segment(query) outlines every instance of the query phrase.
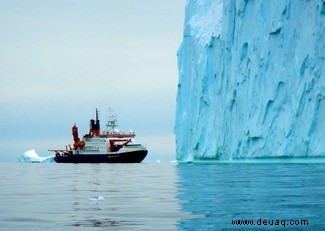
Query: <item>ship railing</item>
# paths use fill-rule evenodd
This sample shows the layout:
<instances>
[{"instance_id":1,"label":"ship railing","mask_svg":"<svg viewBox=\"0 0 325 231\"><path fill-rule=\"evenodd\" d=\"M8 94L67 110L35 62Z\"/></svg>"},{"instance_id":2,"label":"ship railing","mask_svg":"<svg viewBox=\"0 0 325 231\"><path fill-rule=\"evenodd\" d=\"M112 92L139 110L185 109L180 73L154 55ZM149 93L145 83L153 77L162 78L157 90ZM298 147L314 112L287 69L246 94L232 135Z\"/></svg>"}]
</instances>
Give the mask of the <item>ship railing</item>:
<instances>
[{"instance_id":1,"label":"ship railing","mask_svg":"<svg viewBox=\"0 0 325 231\"><path fill-rule=\"evenodd\" d=\"M100 137L104 137L106 138L110 137L115 138L133 138L137 135L134 133L104 133L100 135Z\"/></svg>"}]
</instances>

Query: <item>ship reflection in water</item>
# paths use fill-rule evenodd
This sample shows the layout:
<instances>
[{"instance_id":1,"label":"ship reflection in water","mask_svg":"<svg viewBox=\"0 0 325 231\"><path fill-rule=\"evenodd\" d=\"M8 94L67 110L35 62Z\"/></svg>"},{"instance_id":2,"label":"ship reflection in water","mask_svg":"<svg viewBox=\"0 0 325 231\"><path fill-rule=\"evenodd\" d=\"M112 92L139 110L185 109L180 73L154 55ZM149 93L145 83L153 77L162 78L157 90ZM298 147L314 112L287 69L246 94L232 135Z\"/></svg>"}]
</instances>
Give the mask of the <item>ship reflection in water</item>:
<instances>
[{"instance_id":1,"label":"ship reflection in water","mask_svg":"<svg viewBox=\"0 0 325 231\"><path fill-rule=\"evenodd\" d=\"M317 183L325 169L325 165L312 163L302 164L275 163L269 164L262 163L204 164L146 164L146 166L137 165L144 171L136 173L134 184L127 180L110 179L93 181L94 186L101 188L104 182L108 180L107 185L108 199L98 201L94 200L83 208L82 203L76 203L76 210L81 210L105 213L101 220L95 216L86 216L84 220L76 220L71 226L84 227L116 227L120 229L135 230L143 229L166 230L203 230L240 229L240 226L234 225L232 220L251 220L255 223L250 228L278 229L289 225L290 220L299 221L308 220L308 227L318 229L323 225L320 214L324 214L324 207L319 206L323 200L325 187ZM294 230L304 230L305 226L301 224ZM267 221L269 225L264 225L261 221ZM152 168L156 169L153 175ZM78 185L78 181L74 183Z\"/></svg>"},{"instance_id":2,"label":"ship reflection in water","mask_svg":"<svg viewBox=\"0 0 325 231\"><path fill-rule=\"evenodd\" d=\"M87 230L91 227L97 227L93 230L150 230L204 230L241 229L231 224L233 219L268 220L277 219L308 220L308 230L322 230L325 211L324 201L325 195L324 177L325 165L314 163L299 164L285 163L260 164L256 163L218 164L196 164L152 163L144 162L140 164L7 164L1 164L0 169L0 182L1 187L0 196L5 203L1 204L1 215L0 220L1 230L66 230ZM295 230L305 230L305 226L290 227ZM282 227L271 226L261 227L276 230Z\"/></svg>"},{"instance_id":3,"label":"ship reflection in water","mask_svg":"<svg viewBox=\"0 0 325 231\"><path fill-rule=\"evenodd\" d=\"M77 227L82 230L86 230L90 227L97 227L121 230L175 230L180 220L198 217L188 212L182 212L177 196L177 181L176 164L150 163L143 163L141 164L120 164L108 165L104 164L96 165L73 165L74 171L73 175L81 175L81 177L75 178L72 182L70 193L72 197L72 205L74 213L69 216L68 221L64 226L68 226ZM87 171L88 175L82 174Z\"/></svg>"}]
</instances>

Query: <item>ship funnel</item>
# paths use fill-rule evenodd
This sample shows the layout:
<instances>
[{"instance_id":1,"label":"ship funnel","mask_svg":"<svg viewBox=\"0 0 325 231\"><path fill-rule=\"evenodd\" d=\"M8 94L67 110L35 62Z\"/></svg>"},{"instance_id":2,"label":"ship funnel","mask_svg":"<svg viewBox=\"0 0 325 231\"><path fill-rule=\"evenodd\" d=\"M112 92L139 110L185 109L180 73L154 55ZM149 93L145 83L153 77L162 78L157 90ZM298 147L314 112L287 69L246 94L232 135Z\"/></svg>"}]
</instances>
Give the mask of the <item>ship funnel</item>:
<instances>
[{"instance_id":1,"label":"ship funnel","mask_svg":"<svg viewBox=\"0 0 325 231\"><path fill-rule=\"evenodd\" d=\"M96 120L91 119L90 122L90 130L89 134L92 136L99 136L100 134L100 122L98 118L98 111L96 108Z\"/></svg>"}]
</instances>

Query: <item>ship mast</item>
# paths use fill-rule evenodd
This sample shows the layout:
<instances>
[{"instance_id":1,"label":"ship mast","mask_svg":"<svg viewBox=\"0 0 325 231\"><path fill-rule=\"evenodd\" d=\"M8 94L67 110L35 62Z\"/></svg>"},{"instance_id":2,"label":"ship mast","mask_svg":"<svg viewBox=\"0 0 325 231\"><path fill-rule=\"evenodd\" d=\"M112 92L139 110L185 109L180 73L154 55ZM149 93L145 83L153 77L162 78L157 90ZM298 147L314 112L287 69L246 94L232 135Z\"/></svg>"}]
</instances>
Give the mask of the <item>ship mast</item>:
<instances>
[{"instance_id":1,"label":"ship mast","mask_svg":"<svg viewBox=\"0 0 325 231\"><path fill-rule=\"evenodd\" d=\"M118 127L117 121L118 123L116 112L115 114L111 108L108 108L107 124L106 125L107 130L108 132L110 127L110 132L114 132L115 128Z\"/></svg>"}]
</instances>

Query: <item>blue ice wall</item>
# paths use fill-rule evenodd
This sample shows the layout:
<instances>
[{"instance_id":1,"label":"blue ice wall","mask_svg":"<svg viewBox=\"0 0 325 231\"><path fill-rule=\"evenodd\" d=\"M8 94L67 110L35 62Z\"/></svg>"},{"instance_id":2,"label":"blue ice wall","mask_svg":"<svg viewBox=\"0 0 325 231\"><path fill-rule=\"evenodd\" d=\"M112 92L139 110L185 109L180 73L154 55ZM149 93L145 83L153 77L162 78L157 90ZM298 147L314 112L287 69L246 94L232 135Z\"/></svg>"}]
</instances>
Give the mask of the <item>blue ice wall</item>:
<instances>
[{"instance_id":1,"label":"blue ice wall","mask_svg":"<svg viewBox=\"0 0 325 231\"><path fill-rule=\"evenodd\" d=\"M227 159L268 157L294 157L325 156L325 69L324 65L325 47L325 0L274 0L270 1L260 0L188 0L186 6L184 33L183 41L178 51L179 80L177 98L177 106L175 127L177 159L181 161L210 158Z\"/></svg>"}]
</instances>

